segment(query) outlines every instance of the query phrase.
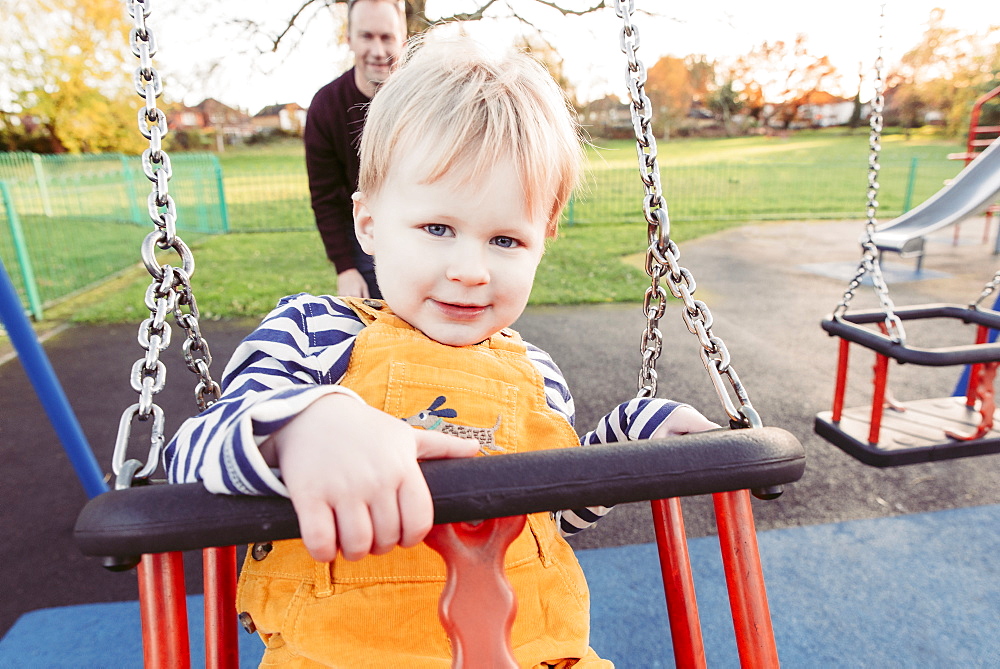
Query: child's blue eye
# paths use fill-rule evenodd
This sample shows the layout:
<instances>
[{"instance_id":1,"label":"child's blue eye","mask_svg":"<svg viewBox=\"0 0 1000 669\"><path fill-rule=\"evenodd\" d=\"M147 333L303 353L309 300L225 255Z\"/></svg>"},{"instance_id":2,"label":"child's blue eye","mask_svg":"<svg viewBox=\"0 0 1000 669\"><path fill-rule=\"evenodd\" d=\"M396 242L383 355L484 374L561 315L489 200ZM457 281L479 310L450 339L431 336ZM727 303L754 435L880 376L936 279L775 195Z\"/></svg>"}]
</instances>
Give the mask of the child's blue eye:
<instances>
[{"instance_id":1,"label":"child's blue eye","mask_svg":"<svg viewBox=\"0 0 1000 669\"><path fill-rule=\"evenodd\" d=\"M448 233L448 226L441 224L429 224L425 226L425 230L432 235L441 237L442 236L446 236Z\"/></svg>"},{"instance_id":2,"label":"child's blue eye","mask_svg":"<svg viewBox=\"0 0 1000 669\"><path fill-rule=\"evenodd\" d=\"M511 237L503 236L498 236L493 238L493 242L494 244L503 248L514 248L519 246L519 242Z\"/></svg>"}]
</instances>

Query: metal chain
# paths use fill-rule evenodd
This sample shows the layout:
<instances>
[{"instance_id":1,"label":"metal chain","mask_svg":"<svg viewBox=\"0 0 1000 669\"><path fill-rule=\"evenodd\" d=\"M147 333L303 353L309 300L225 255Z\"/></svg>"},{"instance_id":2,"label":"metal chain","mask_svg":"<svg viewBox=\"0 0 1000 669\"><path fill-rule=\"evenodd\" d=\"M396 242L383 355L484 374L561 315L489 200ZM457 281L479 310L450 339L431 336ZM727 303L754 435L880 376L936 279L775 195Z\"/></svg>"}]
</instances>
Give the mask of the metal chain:
<instances>
[{"instance_id":1,"label":"metal chain","mask_svg":"<svg viewBox=\"0 0 1000 669\"><path fill-rule=\"evenodd\" d=\"M164 438L164 417L162 409L153 402L153 396L165 387L167 369L158 356L169 346L172 330L166 320L171 313L187 335L182 351L188 368L199 377L195 392L196 403L201 411L218 399L222 392L209 373L211 357L207 341L202 337L198 323L199 314L190 283L195 267L193 254L176 232L176 206L168 191L168 182L172 175L170 160L161 142L168 130L166 115L155 104L162 91L161 80L151 61L156 51L156 40L146 21L151 12L151 0L126 0L127 11L134 21L129 37L132 53L141 61L134 75L135 91L146 103L138 111L138 129L150 143L141 158L143 172L152 183L152 190L147 200L148 213L155 229L146 236L141 247L141 258L153 280L146 292L145 303L151 315L139 325L138 342L146 353L133 364L130 377L131 385L140 395L139 401L125 410L121 418L112 461L112 469L117 478L115 487L128 487L133 479L147 479L158 466ZM134 420L147 421L152 417L149 451L144 462L125 458ZM155 256L156 250L174 249L180 257L180 267L159 263ZM126 469L132 476L122 476Z\"/></svg>"},{"instance_id":2,"label":"metal chain","mask_svg":"<svg viewBox=\"0 0 1000 669\"><path fill-rule=\"evenodd\" d=\"M983 301L985 299L1000 287L1000 271L997 271L993 277L984 286L978 298L968 306L972 309L976 309L980 308Z\"/></svg>"},{"instance_id":3,"label":"metal chain","mask_svg":"<svg viewBox=\"0 0 1000 669\"><path fill-rule=\"evenodd\" d=\"M862 259L840 302L834 311L834 317L840 319L847 310L856 290L866 275L871 275L874 289L885 315L884 321L888 335L894 342L905 344L906 335L902 322L895 313L895 308L881 270L879 251L873 240L877 222L881 140L883 125L884 93L882 46L881 47L884 25L880 27L878 54L875 63L875 89L870 120L868 179L865 236L861 243L863 250ZM884 4L881 17L884 23Z\"/></svg>"},{"instance_id":4,"label":"metal chain","mask_svg":"<svg viewBox=\"0 0 1000 669\"><path fill-rule=\"evenodd\" d=\"M669 237L670 225L666 202L663 197L657 155L656 141L651 128L652 105L644 90L647 69L635 55L640 43L638 29L631 21L635 0L613 0L616 13L623 21L620 43L628 63L626 81L629 93L640 175L645 191L643 210L647 226L647 244L646 271L652 283L645 293L643 307L647 322L641 341L642 362L638 382L638 397L654 397L657 390L656 362L662 352L662 334L659 328L659 321L665 311L668 292L684 304L683 319L689 331L697 337L701 345L701 358L733 426L746 427L760 427L761 422L731 362L729 353L723 340L712 333L712 317L706 303L693 297L696 287L694 278L690 271L680 265L678 247ZM737 409L726 387L726 380L741 406Z\"/></svg>"}]
</instances>

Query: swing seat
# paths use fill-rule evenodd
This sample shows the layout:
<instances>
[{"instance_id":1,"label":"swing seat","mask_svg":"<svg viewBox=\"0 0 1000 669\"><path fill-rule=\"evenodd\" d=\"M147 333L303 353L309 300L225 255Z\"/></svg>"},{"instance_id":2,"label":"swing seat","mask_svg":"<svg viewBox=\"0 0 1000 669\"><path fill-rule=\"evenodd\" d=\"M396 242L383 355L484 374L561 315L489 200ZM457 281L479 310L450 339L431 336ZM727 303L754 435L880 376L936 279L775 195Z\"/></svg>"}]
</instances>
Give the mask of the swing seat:
<instances>
[{"instance_id":1,"label":"swing seat","mask_svg":"<svg viewBox=\"0 0 1000 669\"><path fill-rule=\"evenodd\" d=\"M878 444L868 443L871 408L867 406L844 409L840 421L832 420L832 411L819 412L815 418L814 429L818 435L860 461L875 467L888 467L1000 453L1000 432L992 428L984 437L970 441L958 441L945 438L945 432L974 433L978 425L979 411L966 405L965 397L945 397L897 403L904 411L885 407L881 417L881 428ZM997 420L1000 426L1000 412L994 412Z\"/></svg>"},{"instance_id":2,"label":"swing seat","mask_svg":"<svg viewBox=\"0 0 1000 669\"><path fill-rule=\"evenodd\" d=\"M1000 312L947 304L927 304L895 309L895 314L903 321L937 318L950 318L978 326L977 344L937 348L913 347L894 341L888 335L862 326L881 323L886 318L882 310L847 311L840 319L830 315L822 321L823 330L841 339L840 357L833 410L817 413L813 428L818 435L857 459L871 466L887 467L1000 453L1000 430L990 429L975 439L961 440L949 438L946 433L975 434L982 418L982 406L971 397L948 397L898 402L885 407L885 384L889 359L922 366L980 365L1000 361L1000 344L986 342L987 330L1000 328ZM848 346L853 343L876 352L875 390L871 407L843 408L846 385ZM994 423L1000 418L1000 412L993 410Z\"/></svg>"},{"instance_id":3,"label":"swing seat","mask_svg":"<svg viewBox=\"0 0 1000 669\"><path fill-rule=\"evenodd\" d=\"M777 652L764 590L747 488L760 490L760 496L771 499L782 484L799 480L805 468L805 452L795 436L777 427L704 432L665 439L464 459L427 461L420 464L434 500L435 530L431 534L449 569L448 581L441 602L440 616L453 644L475 648L474 666L508 666L489 662L509 652L495 639L504 626L490 622L514 619L511 604L471 595L479 620L448 613L461 596L462 606L469 607L469 590L470 577L459 573L461 564L502 563L502 552L459 557L466 549L441 535L480 533L469 526L439 524L482 520L492 533L504 530L517 515L557 509L653 500L655 517L660 504L666 516L656 527L675 654L682 666L706 666L678 497L713 493L739 655L746 666L777 666ZM206 668L234 669L238 666L235 616L236 552L232 545L294 538L300 535L292 503L285 498L214 495L195 483L180 485L148 485L109 492L90 500L78 518L74 536L84 554L110 559L118 567L135 564L142 553L139 575L145 665L153 667L189 667L182 550L205 549ZM502 574L484 578L481 567L472 579L473 592L486 580L502 592ZM483 657L483 642L485 638L500 654ZM252 632L253 622L240 613L239 622ZM455 667L470 667L457 657Z\"/></svg>"}]
</instances>

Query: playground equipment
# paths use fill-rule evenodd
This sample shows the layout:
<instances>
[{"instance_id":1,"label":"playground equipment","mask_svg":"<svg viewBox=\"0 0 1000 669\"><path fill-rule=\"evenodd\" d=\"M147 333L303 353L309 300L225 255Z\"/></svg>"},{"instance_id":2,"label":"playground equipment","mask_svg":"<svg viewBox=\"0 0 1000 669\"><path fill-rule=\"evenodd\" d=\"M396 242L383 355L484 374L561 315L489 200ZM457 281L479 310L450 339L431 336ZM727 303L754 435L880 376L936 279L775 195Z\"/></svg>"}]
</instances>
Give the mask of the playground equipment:
<instances>
[{"instance_id":1,"label":"playground equipment","mask_svg":"<svg viewBox=\"0 0 1000 669\"><path fill-rule=\"evenodd\" d=\"M969 162L965 168L939 192L917 207L886 224L877 227L873 235L873 241L880 252L890 251L898 253L905 257L916 257L918 272L921 267L925 249L926 237L938 230L951 226L957 226L964 220L972 216L991 212L997 197L1000 193L1000 142L994 142ZM993 252L1000 253L1000 237Z\"/></svg>"},{"instance_id":2,"label":"playground equipment","mask_svg":"<svg viewBox=\"0 0 1000 669\"><path fill-rule=\"evenodd\" d=\"M964 160L966 165L973 161L980 152L1000 138L1000 125L982 125L982 109L988 103L993 103L996 111L996 102L1000 97L1000 85L976 99L970 114L970 123L966 143L966 149L964 153L949 154L948 158L955 160ZM1000 203L995 202L986 209L983 234L983 243L987 242L993 216L1000 214ZM956 224L954 235L954 243L958 244L960 229L960 224ZM1000 254L1000 236L997 236L994 247L994 254ZM995 111L992 118L998 117Z\"/></svg>"},{"instance_id":3,"label":"playground equipment","mask_svg":"<svg viewBox=\"0 0 1000 669\"><path fill-rule=\"evenodd\" d=\"M976 99L970 114L970 125L964 153L949 154L949 159L965 160L966 168L935 195L919 206L888 223L876 227L873 239L879 251L893 251L905 257L917 257L917 272L921 268L926 237L936 231L954 225L956 244L961 222L972 216L985 213L986 217L983 242L987 239L991 218L999 210L996 201L1000 191L1000 144L996 141L1000 133L1000 126L980 125L982 106L1000 96L1000 86ZM1000 235L998 235L994 247L994 254L1000 253Z\"/></svg>"},{"instance_id":4,"label":"playground equipment","mask_svg":"<svg viewBox=\"0 0 1000 669\"><path fill-rule=\"evenodd\" d=\"M876 92L871 120L868 199L866 233L862 240L863 255L857 270L834 313L822 321L823 330L841 339L832 411L818 413L814 425L816 433L867 465L886 467L1000 452L1000 432L993 429L995 411L993 383L1000 360L1000 345L991 342L990 330L1000 328L1000 313L981 305L1000 285L1000 271L986 284L977 299L967 305L931 304L895 309L880 269L880 251L890 248L902 252L923 253L923 234L956 222L990 204L1000 188L1000 142L993 141L953 182L921 206L882 228L876 226L880 139L883 102L880 54L876 66ZM971 365L962 396L904 402L887 401L887 377L890 360L927 366ZM903 321L947 318L978 326L974 344L930 349L907 345ZM876 353L871 407L844 409L850 343L857 344ZM870 276L881 309L849 311L850 302L865 276Z\"/></svg>"},{"instance_id":5,"label":"playground equipment","mask_svg":"<svg viewBox=\"0 0 1000 669\"><path fill-rule=\"evenodd\" d=\"M966 152L962 154L951 154L948 158L963 160L968 164L980 153L1000 138L1000 125L987 125L981 124L982 112L984 105L1000 97L1000 86L997 87L986 93L976 100L970 113L970 125L966 142Z\"/></svg>"},{"instance_id":6,"label":"playground equipment","mask_svg":"<svg viewBox=\"0 0 1000 669\"><path fill-rule=\"evenodd\" d=\"M614 6L623 23L621 45L628 58L628 80L647 224L647 271L652 279L643 303L648 325L643 333L639 396L653 397L657 389L656 361L663 345L658 323L665 310L668 291L684 303L683 320L701 344L701 358L733 427L674 439L421 464L434 498L436 528L429 539L450 567L442 605L442 620L456 647L476 647L475 661L490 666L512 666L503 639L514 613L510 597L487 600L483 591L502 596L508 587L497 573L481 590L467 590L473 577L464 570L481 562L494 564L505 549L503 537L523 513L651 499L653 507L675 656L680 666L705 666L705 656L686 545L679 495L713 494L739 654L745 666L777 667L778 659L757 547L748 488L764 499L778 496L781 485L797 480L804 470L804 454L798 441L784 430L764 427L733 367L723 340L712 333L712 318L705 302L694 299L695 283L690 271L680 266L677 245L671 240L651 127L651 105L643 90L646 70L635 54L639 41L631 0L618 0ZM156 469L163 440L161 411L152 401L165 382L159 355L169 342L168 314L172 312L188 336L184 349L189 368L197 374L196 402L203 410L220 394L209 372L210 355L197 325L197 309L189 281L195 265L189 248L176 236L175 209L167 190L171 164L160 146L167 120L155 104L161 85L150 60L153 53L148 0L127 0L135 25L131 33L132 50L140 60L135 86L146 104L139 114L139 129L151 144L143 155L144 172L153 184L148 206L155 228L142 245L142 257L153 279L145 299L152 315L140 327L140 343L146 352L132 367L132 384L141 398L123 413L112 465L116 489L89 502L78 519L76 537L85 554L105 557L108 568L125 569L138 562L145 662L150 667L188 667L183 570L179 551L205 548L206 665L212 667L235 666L235 544L270 541L299 535L293 509L287 499L212 496L199 485L146 485ZM131 427L136 420L151 422L150 448L145 461L126 457ZM173 249L181 256L181 268L156 263L154 249ZM448 611L475 605L479 620L457 620ZM442 525L494 518L504 519L479 525Z\"/></svg>"},{"instance_id":7,"label":"playground equipment","mask_svg":"<svg viewBox=\"0 0 1000 669\"><path fill-rule=\"evenodd\" d=\"M5 266L0 259L0 320L7 332L29 379L67 455L88 497L92 498L108 490L103 475L62 387L27 317Z\"/></svg>"}]
</instances>

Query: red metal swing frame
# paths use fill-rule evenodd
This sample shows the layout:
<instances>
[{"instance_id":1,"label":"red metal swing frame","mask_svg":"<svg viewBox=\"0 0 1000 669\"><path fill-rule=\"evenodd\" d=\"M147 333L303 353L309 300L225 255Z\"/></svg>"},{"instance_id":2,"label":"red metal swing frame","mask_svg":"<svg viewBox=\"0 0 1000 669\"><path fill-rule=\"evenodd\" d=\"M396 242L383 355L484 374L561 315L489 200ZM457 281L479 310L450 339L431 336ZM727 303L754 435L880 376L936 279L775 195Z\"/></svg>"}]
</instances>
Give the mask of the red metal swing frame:
<instances>
[{"instance_id":1,"label":"red metal swing frame","mask_svg":"<svg viewBox=\"0 0 1000 669\"><path fill-rule=\"evenodd\" d=\"M743 667L775 667L779 664L748 490L713 494L713 499L739 657ZM138 568L138 576L144 664L147 669L185 669L191 666L183 553L144 554ZM680 498L651 501L675 661L678 667L707 667ZM235 601L237 574L237 555L235 547L204 548L205 667L217 669L238 669L239 663ZM451 636L493 639L492 645L462 643L463 647L508 649L503 642L503 630L488 622L508 618L509 602L501 601L496 611L488 599L474 597L481 623L462 616L451 616L444 623ZM457 663L453 666L469 669L492 657L479 654L472 663ZM446 562L452 565L457 547L449 546L441 550ZM469 568L461 561L457 569Z\"/></svg>"},{"instance_id":2,"label":"red metal swing frame","mask_svg":"<svg viewBox=\"0 0 1000 669\"><path fill-rule=\"evenodd\" d=\"M816 433L867 465L885 467L967 457L1000 452L1000 432L993 430L994 406L992 384L1000 358L1000 344L988 343L989 330L1000 328L1000 312L956 305L930 304L897 309L895 313L902 321L938 318L951 318L976 325L975 341L970 345L932 349L911 347L890 338L881 322L886 316L882 310L848 311L840 317L828 316L821 325L829 334L840 338L835 389L831 411L817 413L814 425ZM951 397L887 403L889 360L925 366L971 365L964 399ZM873 351L875 356L870 407L844 409L851 343ZM878 332L863 326L879 324Z\"/></svg>"},{"instance_id":3,"label":"red metal swing frame","mask_svg":"<svg viewBox=\"0 0 1000 669\"><path fill-rule=\"evenodd\" d=\"M504 592L502 562L506 544L492 540L487 534L525 514L549 509L652 500L673 650L678 667L705 667L706 660L681 507L681 496L712 494L738 652L744 667L777 667L778 661L748 489L765 498L774 497L774 488L799 479L804 469L804 451L798 441L783 429L765 428L718 430L668 439L469 459L420 463L434 498L436 526L429 543L443 555L449 571L440 613L455 648L464 639L475 639L476 656L463 656L454 666L469 669L488 663L482 648L509 654L508 628L516 605ZM183 551L203 547L206 667L235 667L238 663L237 624L251 625L235 612L236 552L232 545L297 537L298 528L293 508L287 499L211 495L199 484L139 486L105 493L91 500L81 513L74 533L83 553L112 559L105 565L120 568L137 562L145 667L172 669L190 666ZM476 618L450 614L465 598L478 614ZM476 518L512 518L477 526L468 525Z\"/></svg>"},{"instance_id":4,"label":"red metal swing frame","mask_svg":"<svg viewBox=\"0 0 1000 669\"><path fill-rule=\"evenodd\" d=\"M983 106L990 101L1000 97L1000 86L997 87L977 98L970 112L970 123L967 135L965 152L948 154L948 158L952 160L963 160L968 166L979 154L1000 137L1000 125L990 126L980 124L981 114ZM984 213L983 243L987 242L989 237L992 219L996 215L1000 215L1000 204L992 204ZM961 222L954 225L953 244L957 245L959 241ZM1000 253L1000 235L995 242L994 253Z\"/></svg>"}]
</instances>

